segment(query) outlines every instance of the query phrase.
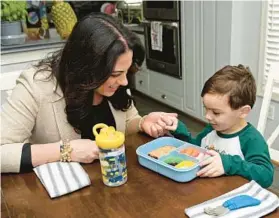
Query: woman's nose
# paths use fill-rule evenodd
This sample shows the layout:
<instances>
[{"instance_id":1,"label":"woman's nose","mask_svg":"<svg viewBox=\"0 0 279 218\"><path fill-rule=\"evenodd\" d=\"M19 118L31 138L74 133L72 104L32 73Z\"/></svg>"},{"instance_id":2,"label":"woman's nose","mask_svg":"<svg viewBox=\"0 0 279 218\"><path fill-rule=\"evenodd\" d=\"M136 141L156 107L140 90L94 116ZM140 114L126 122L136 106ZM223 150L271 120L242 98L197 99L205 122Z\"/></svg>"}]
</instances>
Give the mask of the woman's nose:
<instances>
[{"instance_id":1,"label":"woman's nose","mask_svg":"<svg viewBox=\"0 0 279 218\"><path fill-rule=\"evenodd\" d=\"M128 84L128 80L126 75L122 75L118 80L118 84L122 86L127 86Z\"/></svg>"}]
</instances>

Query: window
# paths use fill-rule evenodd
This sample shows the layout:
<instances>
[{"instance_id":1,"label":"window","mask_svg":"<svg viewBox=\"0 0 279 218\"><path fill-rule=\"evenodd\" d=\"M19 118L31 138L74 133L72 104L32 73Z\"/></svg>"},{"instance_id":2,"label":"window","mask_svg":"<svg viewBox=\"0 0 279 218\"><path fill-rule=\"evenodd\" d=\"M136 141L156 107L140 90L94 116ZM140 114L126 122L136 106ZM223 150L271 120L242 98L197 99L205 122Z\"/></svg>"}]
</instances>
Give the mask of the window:
<instances>
[{"instance_id":1,"label":"window","mask_svg":"<svg viewBox=\"0 0 279 218\"><path fill-rule=\"evenodd\" d=\"M271 63L279 62L279 1L274 0L262 1L263 6L262 17L262 30L261 43L259 74L259 80L258 87L261 95L263 93L266 81L269 73ZM273 99L279 100L279 81L277 78L274 83L273 93ZM279 71L277 76L275 77L279 78Z\"/></svg>"}]
</instances>

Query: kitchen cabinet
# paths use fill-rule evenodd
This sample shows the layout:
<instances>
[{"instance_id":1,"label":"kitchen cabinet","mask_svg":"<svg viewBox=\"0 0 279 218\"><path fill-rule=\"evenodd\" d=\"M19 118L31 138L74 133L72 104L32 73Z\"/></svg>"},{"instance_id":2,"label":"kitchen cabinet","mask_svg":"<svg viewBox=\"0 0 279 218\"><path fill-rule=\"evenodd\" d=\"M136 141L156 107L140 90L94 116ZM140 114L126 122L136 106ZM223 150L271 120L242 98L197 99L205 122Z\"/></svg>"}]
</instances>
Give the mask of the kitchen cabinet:
<instances>
[{"instance_id":1,"label":"kitchen cabinet","mask_svg":"<svg viewBox=\"0 0 279 218\"><path fill-rule=\"evenodd\" d=\"M236 64L231 62L236 56L233 52L235 47L243 47L238 45L236 40L232 36L232 27L233 21L232 6L232 2L212 1L181 1L181 53L181 58L182 80L177 79L148 69L143 69L144 73L138 74L138 82L142 85L137 85L136 89L141 92L155 99L181 111L200 120L205 121L202 101L200 95L205 81L219 69L228 64Z\"/></svg>"},{"instance_id":2,"label":"kitchen cabinet","mask_svg":"<svg viewBox=\"0 0 279 218\"><path fill-rule=\"evenodd\" d=\"M149 87L150 95L153 99L154 98L159 101L177 109L183 111L183 80L178 79L171 77L167 75L161 74L157 72L149 70L149 74L150 80L149 79L150 89Z\"/></svg>"},{"instance_id":3,"label":"kitchen cabinet","mask_svg":"<svg viewBox=\"0 0 279 218\"><path fill-rule=\"evenodd\" d=\"M147 70L145 60L144 61L141 67L141 68L135 75L135 88L136 90L149 96L149 86L150 88L149 81L149 70ZM137 34L137 35L140 39L143 45L145 45L144 36L143 34Z\"/></svg>"},{"instance_id":4,"label":"kitchen cabinet","mask_svg":"<svg viewBox=\"0 0 279 218\"><path fill-rule=\"evenodd\" d=\"M184 92L183 85L183 81L154 71L147 69L145 64L140 71L136 73L135 78L135 86L136 90L144 94L148 95L148 96L177 109L183 111L183 90Z\"/></svg>"},{"instance_id":5,"label":"kitchen cabinet","mask_svg":"<svg viewBox=\"0 0 279 218\"><path fill-rule=\"evenodd\" d=\"M149 95L149 74L147 70L145 69L143 69L138 72L137 73L135 77L135 89L147 95Z\"/></svg>"},{"instance_id":6,"label":"kitchen cabinet","mask_svg":"<svg viewBox=\"0 0 279 218\"><path fill-rule=\"evenodd\" d=\"M144 94L149 95L148 96L173 107L180 110L183 110L183 80L182 80L147 69L146 65L144 61L140 71L135 74L135 89L140 92ZM144 38L144 34L137 34L141 40L144 46L145 45Z\"/></svg>"},{"instance_id":7,"label":"kitchen cabinet","mask_svg":"<svg viewBox=\"0 0 279 218\"><path fill-rule=\"evenodd\" d=\"M140 92L149 96L150 97L175 108L179 110L183 111L184 99L183 100L184 85L184 81L167 75L162 74L153 70L147 69L145 61L142 66L140 71L135 75L135 89ZM145 45L145 39L143 34L137 34L141 40L143 45Z\"/></svg>"},{"instance_id":8,"label":"kitchen cabinet","mask_svg":"<svg viewBox=\"0 0 279 218\"><path fill-rule=\"evenodd\" d=\"M135 86L136 90L144 94L161 102L177 109L183 111L183 101L184 103L183 94L183 80L180 80L148 69L144 68L136 74L135 82Z\"/></svg>"},{"instance_id":9,"label":"kitchen cabinet","mask_svg":"<svg viewBox=\"0 0 279 218\"><path fill-rule=\"evenodd\" d=\"M196 118L200 118L200 108L201 102L200 97L200 93L202 86L200 71L202 68L201 64L202 60L200 56L201 54L199 37L201 30L199 26L197 25L200 19L201 14L199 13L200 9L195 2L189 1L185 2L181 2L181 63L183 79L184 88L183 95L183 112Z\"/></svg>"}]
</instances>

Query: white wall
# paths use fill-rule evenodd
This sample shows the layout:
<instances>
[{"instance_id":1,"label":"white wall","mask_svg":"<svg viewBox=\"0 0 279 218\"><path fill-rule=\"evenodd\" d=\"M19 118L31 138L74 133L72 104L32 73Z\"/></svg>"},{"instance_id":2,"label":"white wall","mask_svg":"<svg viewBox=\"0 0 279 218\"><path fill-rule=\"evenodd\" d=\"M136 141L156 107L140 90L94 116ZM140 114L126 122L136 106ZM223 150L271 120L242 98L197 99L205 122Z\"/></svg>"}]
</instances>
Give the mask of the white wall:
<instances>
[{"instance_id":1,"label":"white wall","mask_svg":"<svg viewBox=\"0 0 279 218\"><path fill-rule=\"evenodd\" d=\"M262 1L234 1L232 7L232 31L231 54L231 64L242 63L250 67L256 80L258 80L259 70L259 61L262 61L259 59L260 49L261 44L260 41L261 32L262 24L261 26L262 19L261 15L262 11ZM265 138L268 138L279 122L279 115L277 112L279 112L279 106L278 102L273 101L271 104L275 105L275 112L274 120L269 120L268 118L265 134ZM257 126L262 101L262 97L258 96L256 102L255 106L252 111L249 117L249 121L254 125ZM272 146L272 148L279 150L279 139L278 137Z\"/></svg>"},{"instance_id":2,"label":"white wall","mask_svg":"<svg viewBox=\"0 0 279 218\"><path fill-rule=\"evenodd\" d=\"M195 9L193 13L185 15L185 19L193 21L182 25L186 25L186 30L196 30L195 41L195 47L193 53L195 60L192 65L188 65L183 74L188 75L191 71L198 74L196 83L200 89L195 96L200 96L201 89L205 81L219 69L227 64L234 65L241 64L249 66L256 80L258 80L259 60L261 29L261 25L262 1L190 1L182 2L185 12L189 6ZM279 122L279 107L279 103L274 101L271 103L275 105L275 115L274 120L268 120L265 134L266 138L270 135ZM257 127L262 98L258 95L256 104L247 120ZM197 103L199 108L198 118L204 120L201 100ZM271 147L279 150L279 137ZM185 34L186 38L181 40L187 40L187 36L189 32ZM188 27L192 23L193 27Z\"/></svg>"}]
</instances>

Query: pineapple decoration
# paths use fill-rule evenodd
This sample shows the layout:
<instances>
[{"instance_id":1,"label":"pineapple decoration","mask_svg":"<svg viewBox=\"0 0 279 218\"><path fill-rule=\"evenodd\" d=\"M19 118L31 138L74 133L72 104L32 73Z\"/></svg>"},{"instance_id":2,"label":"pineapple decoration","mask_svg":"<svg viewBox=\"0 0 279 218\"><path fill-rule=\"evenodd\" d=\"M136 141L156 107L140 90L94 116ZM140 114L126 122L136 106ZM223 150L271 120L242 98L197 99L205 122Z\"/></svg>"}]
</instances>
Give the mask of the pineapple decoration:
<instances>
[{"instance_id":1,"label":"pineapple decoration","mask_svg":"<svg viewBox=\"0 0 279 218\"><path fill-rule=\"evenodd\" d=\"M69 3L65 2L62 0L55 0L51 9L52 17L52 19L58 33L62 39L67 39L70 34L71 33L74 26L77 21L77 18L75 13Z\"/></svg>"}]
</instances>

